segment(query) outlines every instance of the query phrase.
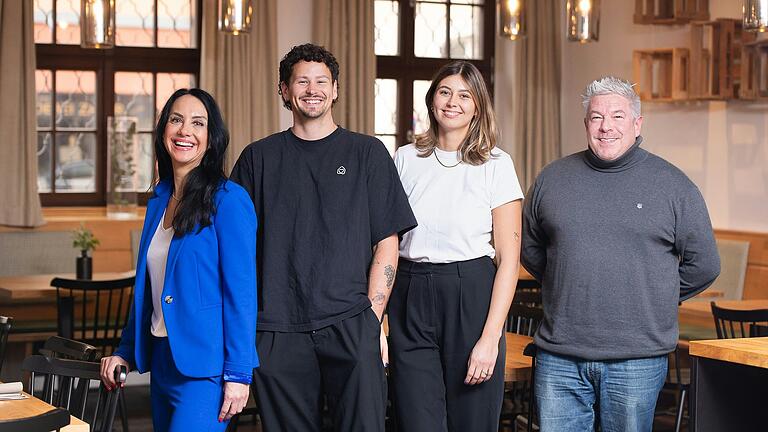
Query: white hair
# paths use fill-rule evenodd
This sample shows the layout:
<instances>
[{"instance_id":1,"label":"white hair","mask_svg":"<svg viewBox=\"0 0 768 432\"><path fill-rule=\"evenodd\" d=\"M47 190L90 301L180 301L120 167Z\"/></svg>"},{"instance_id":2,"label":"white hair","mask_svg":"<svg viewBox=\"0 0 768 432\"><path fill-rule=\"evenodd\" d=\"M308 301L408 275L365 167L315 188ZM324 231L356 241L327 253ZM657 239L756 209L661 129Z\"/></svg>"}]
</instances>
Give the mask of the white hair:
<instances>
[{"instance_id":1,"label":"white hair","mask_svg":"<svg viewBox=\"0 0 768 432\"><path fill-rule=\"evenodd\" d=\"M611 76L605 76L591 82L584 90L582 97L582 104L586 113L588 109L592 98L599 95L615 94L624 97L629 101L632 112L634 118L639 118L641 115L641 100L633 88L636 84L632 84L625 80Z\"/></svg>"}]
</instances>

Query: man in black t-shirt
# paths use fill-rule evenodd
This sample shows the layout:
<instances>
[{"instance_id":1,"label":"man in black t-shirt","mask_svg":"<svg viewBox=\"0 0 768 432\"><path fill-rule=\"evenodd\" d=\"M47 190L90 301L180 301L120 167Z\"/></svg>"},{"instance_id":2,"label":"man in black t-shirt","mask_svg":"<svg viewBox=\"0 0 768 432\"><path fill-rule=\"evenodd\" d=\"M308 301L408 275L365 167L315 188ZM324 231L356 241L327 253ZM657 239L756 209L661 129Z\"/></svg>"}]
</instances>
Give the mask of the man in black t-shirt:
<instances>
[{"instance_id":1,"label":"man in black t-shirt","mask_svg":"<svg viewBox=\"0 0 768 432\"><path fill-rule=\"evenodd\" d=\"M337 127L330 110L338 95L338 64L332 54L318 46L307 44L295 47L281 60L279 90L284 104L293 114L293 127L250 144L242 153L230 177L250 192L258 217L257 250L259 302L257 346L262 365L254 371L254 386L265 431L320 431L323 402L328 406L335 431L383 431L387 388L384 370L387 359L387 345L380 323L393 285L398 257L398 236L417 225L391 158L381 141Z\"/></svg>"}]
</instances>

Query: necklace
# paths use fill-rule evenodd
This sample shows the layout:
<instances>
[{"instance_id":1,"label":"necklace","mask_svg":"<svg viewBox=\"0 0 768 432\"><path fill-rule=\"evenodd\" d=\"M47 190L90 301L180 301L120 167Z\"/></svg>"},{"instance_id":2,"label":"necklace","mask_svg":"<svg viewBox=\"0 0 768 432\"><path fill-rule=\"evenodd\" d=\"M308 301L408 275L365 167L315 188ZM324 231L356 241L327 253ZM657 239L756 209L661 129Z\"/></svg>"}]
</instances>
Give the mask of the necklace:
<instances>
[{"instance_id":1,"label":"necklace","mask_svg":"<svg viewBox=\"0 0 768 432\"><path fill-rule=\"evenodd\" d=\"M460 159L456 164L452 165L447 165L442 162L437 155L437 149L433 149L433 153L436 159L440 165L446 168L452 168L457 166L463 162Z\"/></svg>"}]
</instances>

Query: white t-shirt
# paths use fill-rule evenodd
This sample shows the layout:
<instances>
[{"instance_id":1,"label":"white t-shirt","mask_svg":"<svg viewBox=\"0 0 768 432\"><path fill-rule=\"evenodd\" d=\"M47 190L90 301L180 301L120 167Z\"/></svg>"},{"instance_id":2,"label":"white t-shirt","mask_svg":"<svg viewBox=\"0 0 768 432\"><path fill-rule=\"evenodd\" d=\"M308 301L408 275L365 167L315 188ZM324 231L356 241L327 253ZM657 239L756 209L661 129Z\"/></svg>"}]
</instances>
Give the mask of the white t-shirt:
<instances>
[{"instance_id":1,"label":"white t-shirt","mask_svg":"<svg viewBox=\"0 0 768 432\"><path fill-rule=\"evenodd\" d=\"M417 262L445 263L469 260L484 256L495 257L495 251L492 245L492 210L506 203L524 198L511 157L496 147L487 162L478 166L462 163L456 165L459 160L459 153L435 149L435 153L426 158L420 157L414 144L409 144L398 149L395 155L395 164L411 206L419 225L405 234L400 244L400 257ZM456 167L448 168L438 163L437 156L444 165Z\"/></svg>"},{"instance_id":2,"label":"white t-shirt","mask_svg":"<svg viewBox=\"0 0 768 432\"><path fill-rule=\"evenodd\" d=\"M174 235L174 231L173 227L166 229L162 226L165 216L164 212L150 243L147 254L147 267L149 275L152 292L152 297L153 311L151 319L151 335L158 337L167 337L167 332L163 317L162 304L162 294L164 286L165 274L168 253L171 241Z\"/></svg>"}]
</instances>

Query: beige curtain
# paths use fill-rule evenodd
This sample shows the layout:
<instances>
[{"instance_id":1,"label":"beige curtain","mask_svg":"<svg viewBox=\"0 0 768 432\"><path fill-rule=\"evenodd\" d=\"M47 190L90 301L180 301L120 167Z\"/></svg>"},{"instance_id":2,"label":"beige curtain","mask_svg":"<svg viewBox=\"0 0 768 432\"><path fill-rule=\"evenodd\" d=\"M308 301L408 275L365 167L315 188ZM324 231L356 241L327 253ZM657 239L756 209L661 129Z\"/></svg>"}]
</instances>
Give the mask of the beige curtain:
<instances>
[{"instance_id":1,"label":"beige curtain","mask_svg":"<svg viewBox=\"0 0 768 432\"><path fill-rule=\"evenodd\" d=\"M339 98L334 108L334 120L344 128L369 135L374 134L374 86L376 75L376 60L374 48L374 2L355 0L314 0L313 37L315 43L323 46L333 53L340 65L339 88Z\"/></svg>"},{"instance_id":2,"label":"beige curtain","mask_svg":"<svg viewBox=\"0 0 768 432\"><path fill-rule=\"evenodd\" d=\"M277 39L277 0L261 0L253 2L254 7L251 33L235 36L219 32L217 28L217 0L203 0L203 26L201 56L200 87L211 93L219 104L230 132L230 141L226 161L226 172L230 171L245 146L254 141L277 131L279 127L278 111L282 106L277 94L278 68Z\"/></svg>"},{"instance_id":3,"label":"beige curtain","mask_svg":"<svg viewBox=\"0 0 768 432\"><path fill-rule=\"evenodd\" d=\"M528 36L521 41L517 65L516 96L513 109L517 126L515 157L516 168L522 187L526 190L532 184L540 170L548 163L560 157L560 79L561 75L560 48L560 19L556 0L527 1Z\"/></svg>"},{"instance_id":4,"label":"beige curtain","mask_svg":"<svg viewBox=\"0 0 768 432\"><path fill-rule=\"evenodd\" d=\"M0 141L0 203L0 225L32 227L44 224L37 187L37 156L35 90L35 48L33 36L33 1L0 0L0 102L0 130L2 134Z\"/></svg>"}]
</instances>

